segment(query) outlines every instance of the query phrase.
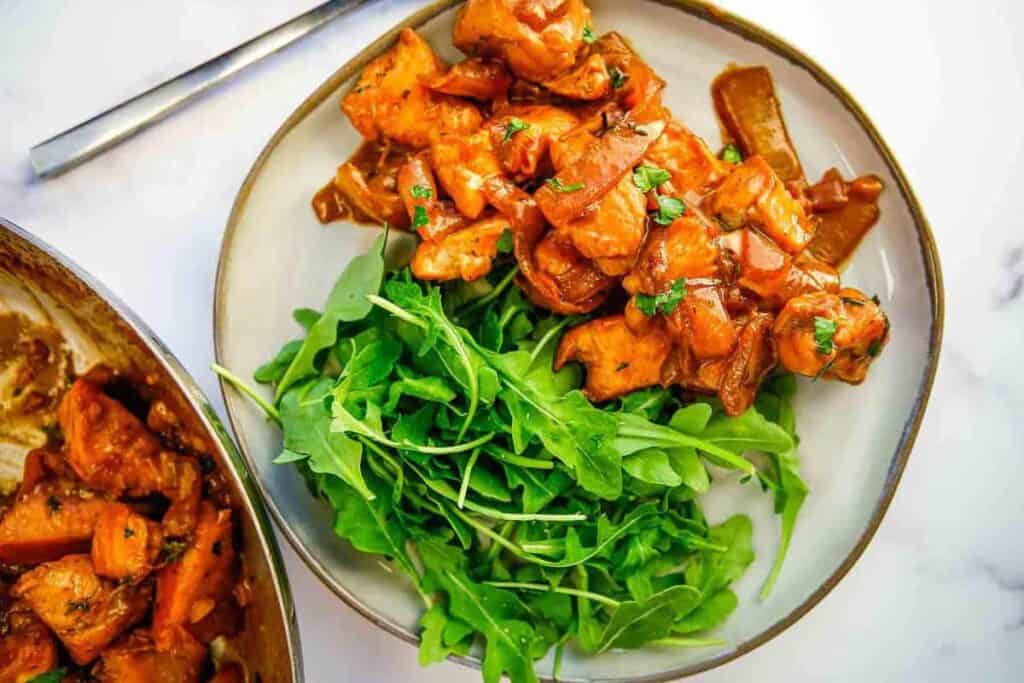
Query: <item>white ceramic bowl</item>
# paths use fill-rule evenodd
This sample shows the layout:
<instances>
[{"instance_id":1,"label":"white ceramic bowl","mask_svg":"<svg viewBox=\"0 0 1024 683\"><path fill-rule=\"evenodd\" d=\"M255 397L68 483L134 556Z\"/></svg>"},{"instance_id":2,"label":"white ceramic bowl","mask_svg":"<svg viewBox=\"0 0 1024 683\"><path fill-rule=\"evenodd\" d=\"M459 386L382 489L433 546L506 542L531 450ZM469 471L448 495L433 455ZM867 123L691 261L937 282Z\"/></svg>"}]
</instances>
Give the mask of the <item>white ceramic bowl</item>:
<instances>
[{"instance_id":1,"label":"white ceramic bowl","mask_svg":"<svg viewBox=\"0 0 1024 683\"><path fill-rule=\"evenodd\" d=\"M617 30L626 35L668 84L664 99L676 116L715 145L719 134L708 90L712 80L728 63L766 64L772 71L791 133L809 178L835 165L847 176L876 172L887 185L880 202L882 217L844 273L844 281L880 297L892 323L892 340L864 385L855 388L832 382L801 382L797 410L805 477L811 486L782 575L771 597L762 603L756 597L776 550L779 527L769 498L752 485L717 485L702 501L711 521L740 510L754 518L757 561L735 587L741 607L717 634L731 644L723 649L650 649L583 658L567 653L559 681L664 681L711 668L758 646L788 627L828 593L856 561L878 526L899 481L926 404L938 358L942 324L941 275L930 231L909 185L877 130L843 88L806 56L753 24L696 2L592 0L595 31ZM345 263L368 248L378 231L344 224L319 225L308 204L311 196L361 141L339 110L339 101L367 62L389 47L402 26L414 26L450 62L462 58L450 40L457 2L448 0L427 8L375 42L318 88L275 133L247 177L234 205L223 244L216 291L215 326L217 361L246 378L299 330L289 316L294 307L319 306ZM224 392L234 430L272 512L298 553L336 594L375 623L406 640L416 642L420 605L410 586L332 534L330 509L312 498L296 470L269 462L280 450L281 434L235 392ZM540 674L550 673L550 659L537 664Z\"/></svg>"}]
</instances>

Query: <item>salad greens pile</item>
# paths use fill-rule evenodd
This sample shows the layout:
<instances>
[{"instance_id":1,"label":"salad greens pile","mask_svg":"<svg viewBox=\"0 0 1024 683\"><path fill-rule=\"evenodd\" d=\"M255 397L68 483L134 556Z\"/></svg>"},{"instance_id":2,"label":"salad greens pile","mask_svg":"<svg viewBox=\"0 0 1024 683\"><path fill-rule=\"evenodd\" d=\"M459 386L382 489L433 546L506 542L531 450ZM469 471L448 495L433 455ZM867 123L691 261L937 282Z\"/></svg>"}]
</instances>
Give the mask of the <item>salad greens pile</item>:
<instances>
[{"instance_id":1,"label":"salad greens pile","mask_svg":"<svg viewBox=\"0 0 1024 683\"><path fill-rule=\"evenodd\" d=\"M697 499L712 486L712 475L757 478L782 517L782 543L762 595L767 595L777 577L807 488L798 474L792 376L778 375L765 384L754 407L738 417L727 417L715 400L684 401L665 388L642 389L603 406L594 405L580 392L581 372L573 365L554 373L551 363L562 331L585 318L560 316L534 307L513 284L515 265L508 256L488 279L439 287L414 281L408 269L385 270L383 234L369 253L353 260L337 281L321 313L303 308L293 315L307 334L288 343L254 375L257 381L276 385L272 403L222 367L214 369L257 401L283 431L283 450L275 462L297 465L314 493L334 508L334 531L358 550L382 556L408 576L423 600L421 664L468 653L475 642L483 645L483 680L537 681L533 663L555 647L555 675L567 644L589 654L652 644L702 646L723 644L707 634L726 620L738 604L730 586L754 561L751 520L739 514L714 525L703 514ZM744 454L762 453L759 467Z\"/></svg>"}]
</instances>

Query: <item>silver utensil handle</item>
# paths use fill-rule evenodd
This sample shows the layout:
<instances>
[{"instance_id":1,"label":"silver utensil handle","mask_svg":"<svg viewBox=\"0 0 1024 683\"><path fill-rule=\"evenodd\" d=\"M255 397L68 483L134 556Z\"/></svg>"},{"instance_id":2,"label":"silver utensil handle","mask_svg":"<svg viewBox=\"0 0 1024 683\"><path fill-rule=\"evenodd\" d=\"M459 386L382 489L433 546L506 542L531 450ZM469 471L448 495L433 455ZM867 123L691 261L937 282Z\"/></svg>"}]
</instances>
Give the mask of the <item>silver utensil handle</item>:
<instances>
[{"instance_id":1,"label":"silver utensil handle","mask_svg":"<svg viewBox=\"0 0 1024 683\"><path fill-rule=\"evenodd\" d=\"M330 0L216 57L31 148L29 154L31 163L37 175L47 177L59 174L114 146L160 120L212 87L231 77L248 66L270 55L368 0Z\"/></svg>"}]
</instances>

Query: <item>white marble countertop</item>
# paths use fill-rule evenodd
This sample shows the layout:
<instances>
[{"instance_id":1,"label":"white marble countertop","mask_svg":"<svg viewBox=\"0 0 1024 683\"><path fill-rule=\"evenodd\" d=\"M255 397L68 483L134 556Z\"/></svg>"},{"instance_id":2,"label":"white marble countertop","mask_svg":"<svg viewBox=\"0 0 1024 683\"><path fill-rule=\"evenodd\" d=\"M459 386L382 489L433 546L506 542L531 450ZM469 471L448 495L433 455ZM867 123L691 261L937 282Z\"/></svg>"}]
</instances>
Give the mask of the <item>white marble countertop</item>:
<instances>
[{"instance_id":1,"label":"white marble countertop","mask_svg":"<svg viewBox=\"0 0 1024 683\"><path fill-rule=\"evenodd\" d=\"M893 146L931 219L947 283L945 344L934 394L902 485L876 538L848 577L811 614L766 646L698 679L703 683L742 681L1020 681L1024 665L1024 497L1014 483L1024 452L1024 339L1024 228L1015 208L1024 175L1024 5L1014 0L981 0L970 4L917 0L781 0L722 0L720 4L781 34L816 58L853 92ZM219 390L208 367L212 358L211 305L217 252L231 201L261 146L291 110L332 71L388 27L424 3L417 0L384 0L344 18L302 44L294 46L131 142L56 180L34 181L25 155L29 146L316 4L311 0L118 1L4 0L0 3L0 122L0 213L50 242L106 283L152 326L219 405ZM370 683L397 681L475 682L479 674L448 662L421 672L412 649L372 626L328 593L282 540L300 621L307 680Z\"/></svg>"}]
</instances>

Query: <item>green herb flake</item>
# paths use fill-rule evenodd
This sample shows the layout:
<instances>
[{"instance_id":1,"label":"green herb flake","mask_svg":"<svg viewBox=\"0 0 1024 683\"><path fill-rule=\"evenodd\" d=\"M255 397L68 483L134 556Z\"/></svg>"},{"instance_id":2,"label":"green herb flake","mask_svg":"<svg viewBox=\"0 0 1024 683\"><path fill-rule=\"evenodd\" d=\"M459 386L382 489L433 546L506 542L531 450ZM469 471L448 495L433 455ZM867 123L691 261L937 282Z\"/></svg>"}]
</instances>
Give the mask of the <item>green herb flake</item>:
<instances>
[{"instance_id":1,"label":"green herb flake","mask_svg":"<svg viewBox=\"0 0 1024 683\"><path fill-rule=\"evenodd\" d=\"M686 278L681 278L673 283L668 291L654 295L640 294L635 295L634 302L637 308L650 318L658 313L665 315L671 314L686 296Z\"/></svg>"},{"instance_id":2,"label":"green herb flake","mask_svg":"<svg viewBox=\"0 0 1024 683\"><path fill-rule=\"evenodd\" d=\"M568 185L564 185L558 177L552 177L545 181L547 185L551 187L555 191L561 193L565 193L578 191L584 188L584 183L580 182Z\"/></svg>"},{"instance_id":3,"label":"green herb flake","mask_svg":"<svg viewBox=\"0 0 1024 683\"><path fill-rule=\"evenodd\" d=\"M428 225L429 221L428 215L426 209L423 205L417 205L414 210L412 221L412 226L414 230Z\"/></svg>"},{"instance_id":4,"label":"green herb flake","mask_svg":"<svg viewBox=\"0 0 1024 683\"><path fill-rule=\"evenodd\" d=\"M650 192L671 179L670 173L662 169L653 166L641 165L634 170L633 177L633 182L635 186L645 193Z\"/></svg>"},{"instance_id":5,"label":"green herb flake","mask_svg":"<svg viewBox=\"0 0 1024 683\"><path fill-rule=\"evenodd\" d=\"M517 133L529 129L532 125L519 118L511 117L506 125L504 133L503 141L507 142Z\"/></svg>"},{"instance_id":6,"label":"green herb flake","mask_svg":"<svg viewBox=\"0 0 1024 683\"><path fill-rule=\"evenodd\" d=\"M686 204L681 200L675 197L657 196L658 210L653 216L653 220L660 225L666 226L671 224L675 220L683 215L686 211Z\"/></svg>"},{"instance_id":7,"label":"green herb flake","mask_svg":"<svg viewBox=\"0 0 1024 683\"><path fill-rule=\"evenodd\" d=\"M62 507L62 503L60 499L53 495L48 496L46 503L48 510L52 513L58 512Z\"/></svg>"},{"instance_id":8,"label":"green herb flake","mask_svg":"<svg viewBox=\"0 0 1024 683\"><path fill-rule=\"evenodd\" d=\"M508 254L513 251L514 243L514 235L512 230L507 229L502 234L498 241L497 246L498 252L504 254Z\"/></svg>"},{"instance_id":9,"label":"green herb flake","mask_svg":"<svg viewBox=\"0 0 1024 683\"><path fill-rule=\"evenodd\" d=\"M68 672L68 667L62 667L35 676L27 681L27 683L60 683Z\"/></svg>"},{"instance_id":10,"label":"green herb flake","mask_svg":"<svg viewBox=\"0 0 1024 683\"><path fill-rule=\"evenodd\" d=\"M619 68L613 65L613 66L608 67L608 72L613 89L617 90L623 87L630 77L622 72Z\"/></svg>"},{"instance_id":11,"label":"green herb flake","mask_svg":"<svg viewBox=\"0 0 1024 683\"><path fill-rule=\"evenodd\" d=\"M131 527L124 527L123 532L124 538L127 539L134 537L136 532Z\"/></svg>"},{"instance_id":12,"label":"green herb flake","mask_svg":"<svg viewBox=\"0 0 1024 683\"><path fill-rule=\"evenodd\" d=\"M827 355L833 353L834 349L833 338L836 331L836 321L815 315L814 322L814 337L818 354Z\"/></svg>"},{"instance_id":13,"label":"green herb flake","mask_svg":"<svg viewBox=\"0 0 1024 683\"><path fill-rule=\"evenodd\" d=\"M743 156L739 148L734 144L728 144L722 150L720 158L725 162L736 165L742 163L743 159Z\"/></svg>"},{"instance_id":14,"label":"green herb flake","mask_svg":"<svg viewBox=\"0 0 1024 683\"><path fill-rule=\"evenodd\" d=\"M582 35L582 39L585 44L592 44L596 41L596 37L594 35L590 26L589 25L584 27Z\"/></svg>"},{"instance_id":15,"label":"green herb flake","mask_svg":"<svg viewBox=\"0 0 1024 683\"><path fill-rule=\"evenodd\" d=\"M416 184L410 190L410 194L413 198L420 199L431 199L433 196L433 192L430 187L424 185Z\"/></svg>"}]
</instances>

